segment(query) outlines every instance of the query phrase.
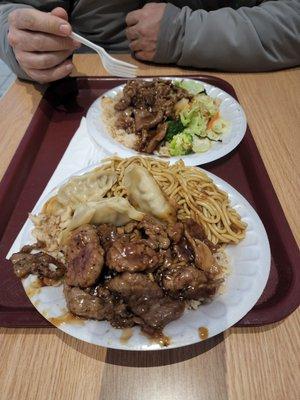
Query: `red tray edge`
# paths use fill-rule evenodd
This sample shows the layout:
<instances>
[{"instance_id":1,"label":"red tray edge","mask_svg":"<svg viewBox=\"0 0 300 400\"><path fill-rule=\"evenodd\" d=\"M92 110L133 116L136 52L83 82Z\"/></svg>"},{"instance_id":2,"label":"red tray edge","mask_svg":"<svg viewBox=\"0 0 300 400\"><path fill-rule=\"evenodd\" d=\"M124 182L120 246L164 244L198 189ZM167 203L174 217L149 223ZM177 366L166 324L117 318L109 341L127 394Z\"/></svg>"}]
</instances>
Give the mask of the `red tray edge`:
<instances>
[{"instance_id":1,"label":"red tray edge","mask_svg":"<svg viewBox=\"0 0 300 400\"><path fill-rule=\"evenodd\" d=\"M233 326L242 327L261 326L271 324L279 321L285 318L293 312L299 305L300 299L295 299L294 293L300 285L300 269L298 273L295 277L292 291L280 303L266 309L252 309L238 322ZM43 105L46 101L47 96L51 94L51 85L45 92L29 125L0 183L0 210L5 203L4 198L1 194L6 191L2 189L8 187L14 176L15 169L21 161L21 154L26 148L31 137L31 132L35 131L34 126L38 118L39 113L42 113ZM291 239L293 248L299 250L284 213L270 179L265 166L257 148L249 127L247 127L251 135L252 145L255 151L253 153L256 157L256 165L265 176L265 180L271 188L275 206L282 218L282 226L285 226L286 232ZM7 327L28 327L34 328L45 327L52 327L52 325L45 319L33 308L27 313L31 312L31 317L36 314L36 318L41 320L37 322L44 325L37 325L35 320L30 322L26 318L18 323L14 323L14 326L7 326L7 324L2 324L2 319L3 315L8 321L7 317L12 314L16 315L16 311L9 310L5 311L0 311L0 326ZM228 88L228 92L238 101L236 93L232 85L228 82L220 78L209 75L200 75L194 74L185 76L179 75L164 75L167 76L186 78L195 78L201 80L208 80L221 83L223 87ZM85 77L70 78L76 80L81 83L82 87L89 87L89 81L102 80L122 81L125 79L113 77L106 77L91 76ZM270 309L275 310L278 316L275 321L273 317L270 321ZM139 78L152 78L149 76L142 76ZM0 226L0 237L3 232ZM33 153L31 160L34 161Z\"/></svg>"}]
</instances>

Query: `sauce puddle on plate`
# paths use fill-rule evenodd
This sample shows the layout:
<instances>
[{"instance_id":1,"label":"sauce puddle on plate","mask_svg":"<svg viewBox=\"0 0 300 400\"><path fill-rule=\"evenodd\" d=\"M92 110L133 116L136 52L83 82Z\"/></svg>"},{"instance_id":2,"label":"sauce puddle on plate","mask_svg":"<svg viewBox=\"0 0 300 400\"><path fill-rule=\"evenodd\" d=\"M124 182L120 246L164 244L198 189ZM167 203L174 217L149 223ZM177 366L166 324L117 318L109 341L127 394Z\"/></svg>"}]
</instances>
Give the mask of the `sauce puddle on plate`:
<instances>
[{"instance_id":1,"label":"sauce puddle on plate","mask_svg":"<svg viewBox=\"0 0 300 400\"><path fill-rule=\"evenodd\" d=\"M145 336L146 337L152 342L154 343L158 343L161 347L166 347L170 345L171 341L170 337L166 336L163 332L157 332L152 335L148 334L145 332L141 331L141 335Z\"/></svg>"},{"instance_id":2,"label":"sauce puddle on plate","mask_svg":"<svg viewBox=\"0 0 300 400\"><path fill-rule=\"evenodd\" d=\"M209 332L207 328L205 327L201 327L198 329L198 333L201 340L204 340L208 338L209 334Z\"/></svg>"},{"instance_id":3,"label":"sauce puddle on plate","mask_svg":"<svg viewBox=\"0 0 300 400\"><path fill-rule=\"evenodd\" d=\"M124 328L122 333L120 337L120 341L122 344L126 344L130 339L133 335L133 331L132 328Z\"/></svg>"},{"instance_id":4,"label":"sauce puddle on plate","mask_svg":"<svg viewBox=\"0 0 300 400\"><path fill-rule=\"evenodd\" d=\"M53 325L58 326L59 326L64 323L76 325L84 325L85 321L85 320L79 317L78 317L67 311L66 313L61 315L57 317L49 317L47 318Z\"/></svg>"},{"instance_id":5,"label":"sauce puddle on plate","mask_svg":"<svg viewBox=\"0 0 300 400\"><path fill-rule=\"evenodd\" d=\"M40 293L41 289L44 285L38 278L37 280L33 281L25 290L26 293L29 298L31 298L36 295Z\"/></svg>"},{"instance_id":6,"label":"sauce puddle on plate","mask_svg":"<svg viewBox=\"0 0 300 400\"><path fill-rule=\"evenodd\" d=\"M40 293L41 292L41 288L49 286L59 286L61 283L61 281L54 281L50 279L44 278L45 279L40 279L38 278L29 285L25 290L25 291L29 298L30 298Z\"/></svg>"}]
</instances>

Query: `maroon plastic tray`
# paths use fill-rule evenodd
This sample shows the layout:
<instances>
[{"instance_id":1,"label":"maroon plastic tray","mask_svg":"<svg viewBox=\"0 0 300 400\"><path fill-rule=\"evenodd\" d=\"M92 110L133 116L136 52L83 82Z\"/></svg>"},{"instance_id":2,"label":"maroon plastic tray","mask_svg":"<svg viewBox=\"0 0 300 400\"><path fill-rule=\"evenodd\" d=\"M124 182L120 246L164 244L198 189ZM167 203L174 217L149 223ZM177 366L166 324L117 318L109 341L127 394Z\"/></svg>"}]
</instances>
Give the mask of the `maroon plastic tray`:
<instances>
[{"instance_id":1,"label":"maroon plastic tray","mask_svg":"<svg viewBox=\"0 0 300 400\"><path fill-rule=\"evenodd\" d=\"M79 125L80 120L94 100L107 90L124 82L124 80L116 78L84 78L79 77L59 81L49 87L45 93L0 185L0 326L11 327L45 327L50 325L34 308L27 297L20 282L14 275L10 263L4 258L27 217L27 213L31 211L60 160L69 142ZM268 324L281 320L294 311L299 304L300 282L299 251L251 134L249 127L242 143L226 157L212 163L205 165L206 169L224 179L244 195L256 210L263 222L269 237L272 256L271 273L265 290L255 306L236 326L253 326ZM196 75L192 77L216 86L237 98L233 87L225 81L211 76Z\"/></svg>"}]
</instances>

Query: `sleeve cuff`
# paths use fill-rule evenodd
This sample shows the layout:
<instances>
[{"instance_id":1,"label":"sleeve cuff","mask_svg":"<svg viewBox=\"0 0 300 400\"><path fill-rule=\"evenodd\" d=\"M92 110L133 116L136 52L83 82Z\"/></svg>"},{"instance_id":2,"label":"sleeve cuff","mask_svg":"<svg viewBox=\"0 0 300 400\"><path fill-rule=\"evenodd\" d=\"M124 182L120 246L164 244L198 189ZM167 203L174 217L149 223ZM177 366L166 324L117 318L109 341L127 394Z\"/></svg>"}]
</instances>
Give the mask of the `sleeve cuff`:
<instances>
[{"instance_id":1,"label":"sleeve cuff","mask_svg":"<svg viewBox=\"0 0 300 400\"><path fill-rule=\"evenodd\" d=\"M7 41L7 47L5 50L5 56L3 60L17 77L24 80L28 80L32 81L32 78L31 78L23 71L15 57L14 51L13 50L11 46L10 46ZM8 33L8 29L7 27L7 31Z\"/></svg>"},{"instance_id":2,"label":"sleeve cuff","mask_svg":"<svg viewBox=\"0 0 300 400\"><path fill-rule=\"evenodd\" d=\"M160 29L158 37L156 53L155 53L153 61L157 63L177 63L181 55L183 43L184 32L183 25L179 22L179 17L181 9L172 4L168 3L166 8L161 22Z\"/></svg>"},{"instance_id":3,"label":"sleeve cuff","mask_svg":"<svg viewBox=\"0 0 300 400\"><path fill-rule=\"evenodd\" d=\"M7 19L9 12L10 12L18 8L33 8L28 5L17 4L15 5L6 5L1 8L0 12L1 22L0 20L1 25L0 34L0 57L7 65L12 71L14 73L21 79L28 80L32 80L22 69L16 59L14 52L12 48L9 44L7 38L9 27Z\"/></svg>"}]
</instances>

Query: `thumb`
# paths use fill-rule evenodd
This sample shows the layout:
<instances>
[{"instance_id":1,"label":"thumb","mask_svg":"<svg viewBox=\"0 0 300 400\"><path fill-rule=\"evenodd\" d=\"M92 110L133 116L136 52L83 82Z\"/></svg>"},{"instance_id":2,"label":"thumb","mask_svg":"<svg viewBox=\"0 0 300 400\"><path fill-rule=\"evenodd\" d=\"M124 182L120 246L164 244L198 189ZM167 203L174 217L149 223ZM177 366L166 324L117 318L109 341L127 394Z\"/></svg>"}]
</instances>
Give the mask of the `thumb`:
<instances>
[{"instance_id":1,"label":"thumb","mask_svg":"<svg viewBox=\"0 0 300 400\"><path fill-rule=\"evenodd\" d=\"M65 9L61 7L58 7L54 8L51 12L51 14L67 21L68 21L68 15Z\"/></svg>"}]
</instances>

